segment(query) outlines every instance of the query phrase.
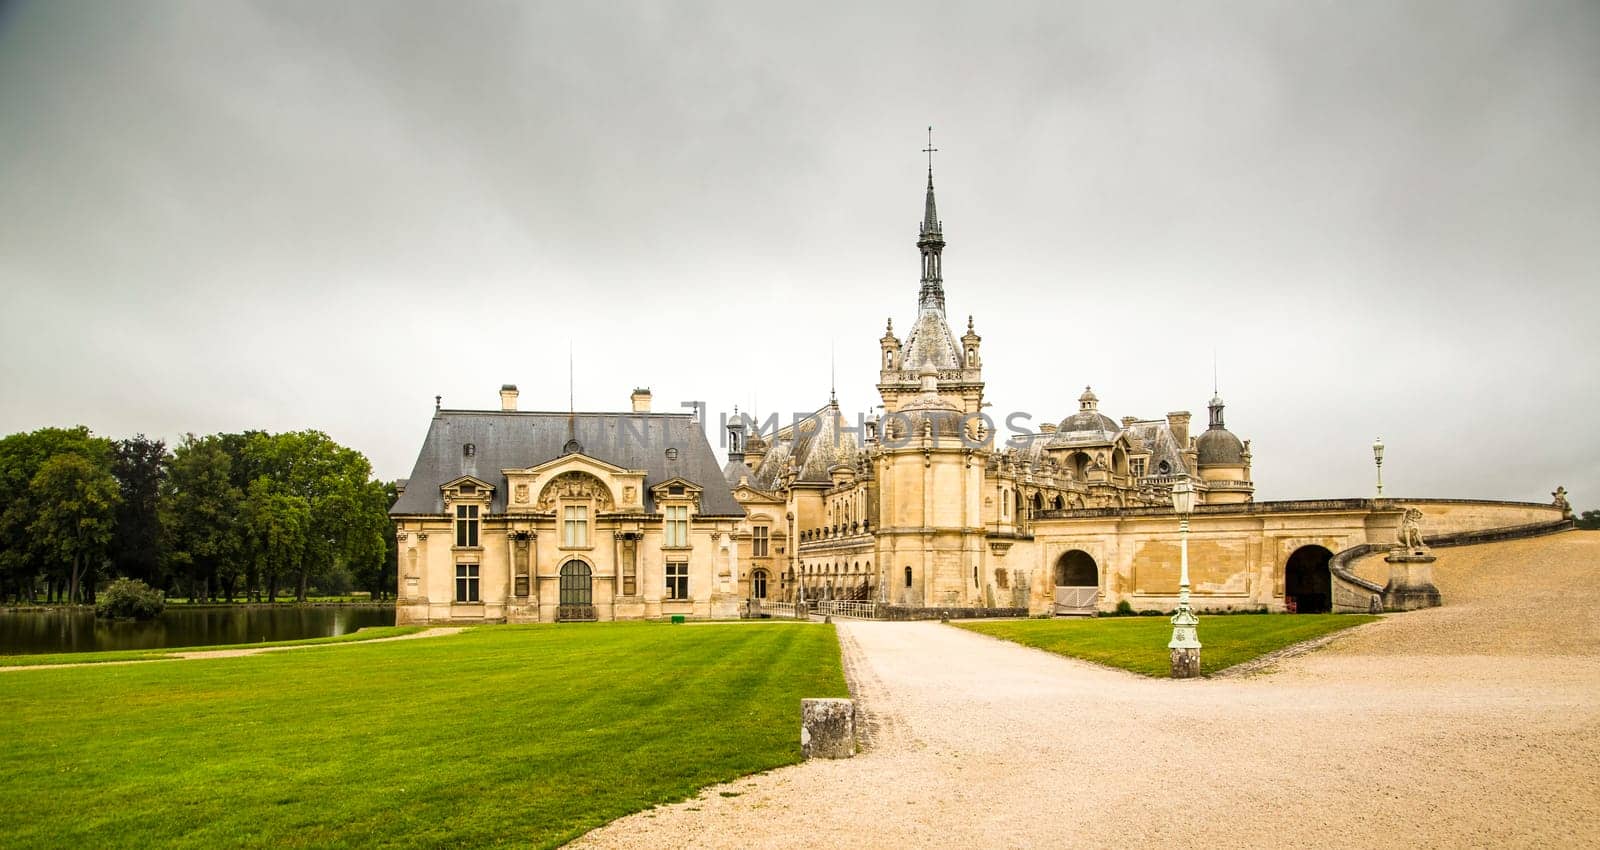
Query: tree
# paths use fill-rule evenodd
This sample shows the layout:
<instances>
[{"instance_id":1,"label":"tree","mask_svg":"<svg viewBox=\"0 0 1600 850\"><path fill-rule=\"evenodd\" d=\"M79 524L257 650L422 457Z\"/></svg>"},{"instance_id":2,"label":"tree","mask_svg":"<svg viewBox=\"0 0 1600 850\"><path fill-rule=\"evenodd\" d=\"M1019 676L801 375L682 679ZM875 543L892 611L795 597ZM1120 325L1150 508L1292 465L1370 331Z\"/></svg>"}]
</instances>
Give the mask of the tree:
<instances>
[{"instance_id":1,"label":"tree","mask_svg":"<svg viewBox=\"0 0 1600 850\"><path fill-rule=\"evenodd\" d=\"M218 437L198 438L189 433L169 459L160 515L170 565L188 579L190 597L196 600L210 598L224 565L234 566L238 564L242 546L239 516L243 497L231 479L231 458ZM232 585L222 587L231 601Z\"/></svg>"},{"instance_id":2,"label":"tree","mask_svg":"<svg viewBox=\"0 0 1600 850\"><path fill-rule=\"evenodd\" d=\"M1600 530L1600 510L1587 510L1582 512L1576 523L1576 528L1591 530Z\"/></svg>"},{"instance_id":3,"label":"tree","mask_svg":"<svg viewBox=\"0 0 1600 850\"><path fill-rule=\"evenodd\" d=\"M369 574L381 565L390 528L381 483L372 480L370 462L358 452L340 445L321 432L309 430L276 434L257 432L226 437L243 455L241 463L258 477L272 480L281 492L301 499L307 510L307 528L303 547L292 570L279 574L294 579L297 600L304 601L310 584L341 567L353 575Z\"/></svg>"},{"instance_id":4,"label":"tree","mask_svg":"<svg viewBox=\"0 0 1600 850\"><path fill-rule=\"evenodd\" d=\"M263 475L250 485L244 513L246 526L257 565L257 574L267 582L268 602L275 602L280 578L288 575L303 579L305 554L311 525L310 508L304 499L287 491L280 483ZM298 598L304 602L304 587L302 582Z\"/></svg>"},{"instance_id":5,"label":"tree","mask_svg":"<svg viewBox=\"0 0 1600 850\"><path fill-rule=\"evenodd\" d=\"M45 462L30 484L30 494L37 513L27 528L39 547L69 569L68 601L86 601L82 590L85 579L91 579L106 554L115 527L115 512L120 499L117 482L107 469L79 454L59 454Z\"/></svg>"},{"instance_id":6,"label":"tree","mask_svg":"<svg viewBox=\"0 0 1600 850\"><path fill-rule=\"evenodd\" d=\"M74 454L85 458L97 466L107 468L111 451L111 441L93 436L87 427L79 426L74 428L45 428L30 432L12 434L0 440L0 578L6 590L21 600L34 601L41 564L53 560L29 531L38 511L31 489L33 480L46 462L59 455ZM59 586L54 575L48 575L51 598Z\"/></svg>"},{"instance_id":7,"label":"tree","mask_svg":"<svg viewBox=\"0 0 1600 850\"><path fill-rule=\"evenodd\" d=\"M159 586L164 570L160 513L161 488L165 480L168 457L163 441L149 439L141 434L133 438L116 442L110 467L118 481L121 499L112 546L113 565L119 575Z\"/></svg>"}]
</instances>

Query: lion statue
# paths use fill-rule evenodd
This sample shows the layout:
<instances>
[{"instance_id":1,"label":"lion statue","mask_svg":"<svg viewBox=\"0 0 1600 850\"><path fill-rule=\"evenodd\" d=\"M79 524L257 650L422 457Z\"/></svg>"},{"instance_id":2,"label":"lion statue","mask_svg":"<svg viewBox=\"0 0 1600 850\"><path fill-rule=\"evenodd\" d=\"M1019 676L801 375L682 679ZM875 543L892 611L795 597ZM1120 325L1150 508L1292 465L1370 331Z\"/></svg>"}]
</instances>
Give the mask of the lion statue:
<instances>
[{"instance_id":1,"label":"lion statue","mask_svg":"<svg viewBox=\"0 0 1600 850\"><path fill-rule=\"evenodd\" d=\"M1424 548L1424 544L1420 531L1421 521L1424 513L1419 509L1413 507L1409 507L1404 510L1398 532L1398 545L1404 548L1412 550Z\"/></svg>"}]
</instances>

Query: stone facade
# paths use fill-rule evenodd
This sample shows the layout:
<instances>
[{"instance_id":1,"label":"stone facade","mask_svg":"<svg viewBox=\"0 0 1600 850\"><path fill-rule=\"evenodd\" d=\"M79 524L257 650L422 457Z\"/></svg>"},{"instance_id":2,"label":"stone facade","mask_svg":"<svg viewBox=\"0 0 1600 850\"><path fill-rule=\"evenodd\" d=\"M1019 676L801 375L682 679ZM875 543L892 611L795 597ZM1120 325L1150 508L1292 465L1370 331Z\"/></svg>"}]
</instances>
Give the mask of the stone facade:
<instances>
[{"instance_id":1,"label":"stone facade","mask_svg":"<svg viewBox=\"0 0 1600 850\"><path fill-rule=\"evenodd\" d=\"M679 614L699 618L739 616L742 575L734 534L746 517L723 478L700 423L693 416L650 413L647 390L635 392L632 411L621 413L517 412L514 388L507 388L499 411L437 410L414 470L391 513L396 524L399 554L397 622L536 622L654 618Z\"/></svg>"},{"instance_id":2,"label":"stone facade","mask_svg":"<svg viewBox=\"0 0 1600 850\"><path fill-rule=\"evenodd\" d=\"M783 601L830 599L872 601L898 609L1020 609L1035 614L1094 613L1126 603L1139 610L1173 608L1177 601L1180 539L1170 488L1183 475L1192 481L1199 502L1188 541L1194 605L1198 610L1366 610L1381 603L1381 587L1332 580L1331 555L1363 544L1391 544L1406 506L1422 509L1439 534L1559 520L1558 506L1458 500L1319 500L1255 503L1250 444L1226 429L1223 400L1212 391L1206 431L1190 434L1190 414L1180 409L1158 418L1112 417L1101 411L1097 394L1085 387L1072 414L1035 432L1004 438L995 433L1009 424L986 422L981 338L969 317L964 335L955 336L946 319L942 259L945 243L930 174L918 244L922 273L916 317L902 340L891 321L881 339L878 388L883 415L851 423L834 401L786 427L738 417L730 426L726 479L749 516L735 533L741 563L751 564L764 579L739 585L739 594Z\"/></svg>"}]
</instances>

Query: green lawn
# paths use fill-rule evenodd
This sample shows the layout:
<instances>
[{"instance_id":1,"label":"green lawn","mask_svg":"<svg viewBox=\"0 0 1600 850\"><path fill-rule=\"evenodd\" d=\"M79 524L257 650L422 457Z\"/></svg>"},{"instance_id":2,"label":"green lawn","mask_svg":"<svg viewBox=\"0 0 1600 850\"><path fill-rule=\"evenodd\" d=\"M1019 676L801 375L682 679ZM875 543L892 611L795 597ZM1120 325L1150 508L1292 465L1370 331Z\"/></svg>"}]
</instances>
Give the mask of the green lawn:
<instances>
[{"instance_id":1,"label":"green lawn","mask_svg":"<svg viewBox=\"0 0 1600 850\"><path fill-rule=\"evenodd\" d=\"M223 645L208 645L172 648L160 648L90 652L36 654L0 656L0 667L33 666L64 664L86 664L131 661L148 661L175 658L178 653L309 645L356 642L407 635L424 630L424 625L367 627L342 635L294 640Z\"/></svg>"},{"instance_id":2,"label":"green lawn","mask_svg":"<svg viewBox=\"0 0 1600 850\"><path fill-rule=\"evenodd\" d=\"M745 625L585 624L478 628L456 636L201 661L0 673L0 832L7 846L106 846L554 846L618 816L687 796L708 784L798 761L799 699L847 695L834 630L820 625Z\"/></svg>"},{"instance_id":3,"label":"green lawn","mask_svg":"<svg viewBox=\"0 0 1600 850\"><path fill-rule=\"evenodd\" d=\"M1168 617L1122 617L1114 618L1016 620L961 623L959 627L1059 654L1162 678L1170 674L1170 652L1166 646L1172 630ZM1378 619L1369 615L1318 615L1238 614L1232 615L1201 617L1200 630L1202 674L1211 674L1287 646Z\"/></svg>"}]
</instances>

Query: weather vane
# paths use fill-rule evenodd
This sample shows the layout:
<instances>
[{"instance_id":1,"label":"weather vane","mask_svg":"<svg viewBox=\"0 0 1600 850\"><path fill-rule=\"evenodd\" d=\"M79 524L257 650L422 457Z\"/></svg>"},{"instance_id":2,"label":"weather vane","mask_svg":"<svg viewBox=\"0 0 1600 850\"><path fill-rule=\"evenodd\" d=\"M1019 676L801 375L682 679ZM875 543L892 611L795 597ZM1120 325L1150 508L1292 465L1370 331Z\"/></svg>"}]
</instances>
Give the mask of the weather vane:
<instances>
[{"instance_id":1,"label":"weather vane","mask_svg":"<svg viewBox=\"0 0 1600 850\"><path fill-rule=\"evenodd\" d=\"M932 141L932 126L928 126L928 146L922 151L928 154L928 167L929 175L931 178L932 166L932 153L936 152L938 149L933 146Z\"/></svg>"}]
</instances>

